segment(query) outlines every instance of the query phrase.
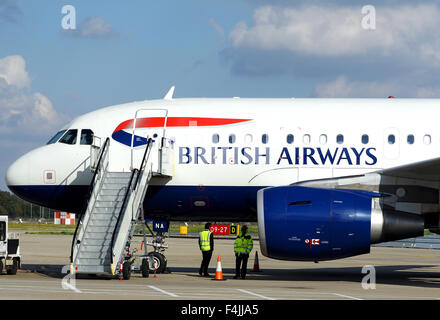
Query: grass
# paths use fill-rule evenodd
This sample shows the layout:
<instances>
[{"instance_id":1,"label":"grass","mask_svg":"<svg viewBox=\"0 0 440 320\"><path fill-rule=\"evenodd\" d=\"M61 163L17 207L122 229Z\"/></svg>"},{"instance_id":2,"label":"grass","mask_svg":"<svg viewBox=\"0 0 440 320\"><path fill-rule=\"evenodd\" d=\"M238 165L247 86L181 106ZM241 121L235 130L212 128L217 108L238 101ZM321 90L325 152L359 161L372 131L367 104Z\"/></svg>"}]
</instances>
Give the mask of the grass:
<instances>
[{"instance_id":1,"label":"grass","mask_svg":"<svg viewBox=\"0 0 440 320\"><path fill-rule=\"evenodd\" d=\"M21 224L20 223L10 222L8 225L10 232L25 231L26 234L60 235L73 235L75 230L76 225L57 225L50 223L45 224L45 223L40 224L31 222L30 223L26 222ZM187 230L188 234L197 234L204 230L205 223L189 223ZM169 229L169 233L176 234L180 234L180 226L184 226L184 223L176 222L171 222ZM258 228L256 223L245 223L248 227L250 232L255 234L258 233ZM143 225L138 225L136 230L136 234L142 234ZM152 229L152 225L153 224L149 223L150 228ZM220 224L231 224L229 223L217 223ZM149 234L148 229L146 234Z\"/></svg>"},{"instance_id":2,"label":"grass","mask_svg":"<svg viewBox=\"0 0 440 320\"><path fill-rule=\"evenodd\" d=\"M41 231L43 232L25 232L25 234L30 234L47 235L72 235L73 237L74 232L65 231L55 232L45 231Z\"/></svg>"},{"instance_id":3,"label":"grass","mask_svg":"<svg viewBox=\"0 0 440 320\"><path fill-rule=\"evenodd\" d=\"M76 225L57 225L50 223L46 224L30 223L21 223L23 224L9 222L8 226L10 232L19 231L25 231L26 234L60 235L73 235L75 230ZM197 234L204 230L205 223L188 223L188 234ZM169 229L169 233L177 234L180 233L180 226L184 226L184 223L178 222L171 222ZM258 227L257 223L245 223L248 227L251 234L258 234ZM142 225L138 225L136 230L136 234L141 234L143 226ZM431 235L432 233L426 229L424 233L426 235ZM229 223L217 223L220 224L227 224L232 225ZM153 224L149 223L151 229ZM146 234L149 234L148 229Z\"/></svg>"},{"instance_id":4,"label":"grass","mask_svg":"<svg viewBox=\"0 0 440 320\"><path fill-rule=\"evenodd\" d=\"M20 223L9 223L8 226L9 230L19 230L46 231L74 231L76 226L74 225L62 225L48 224L26 223L18 224Z\"/></svg>"}]
</instances>

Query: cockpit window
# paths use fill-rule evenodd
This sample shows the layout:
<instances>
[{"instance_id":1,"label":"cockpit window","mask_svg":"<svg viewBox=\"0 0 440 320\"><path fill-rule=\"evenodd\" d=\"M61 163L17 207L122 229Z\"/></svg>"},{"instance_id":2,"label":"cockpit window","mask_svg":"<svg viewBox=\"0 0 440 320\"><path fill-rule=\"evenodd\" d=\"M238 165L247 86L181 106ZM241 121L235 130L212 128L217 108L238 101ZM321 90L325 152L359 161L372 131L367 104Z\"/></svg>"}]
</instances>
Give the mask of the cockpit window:
<instances>
[{"instance_id":1,"label":"cockpit window","mask_svg":"<svg viewBox=\"0 0 440 320\"><path fill-rule=\"evenodd\" d=\"M56 143L59 139L66 131L67 130L62 130L55 134L56 135L52 137L47 143L47 144L51 144Z\"/></svg>"},{"instance_id":2,"label":"cockpit window","mask_svg":"<svg viewBox=\"0 0 440 320\"><path fill-rule=\"evenodd\" d=\"M71 144L71 145L76 144L77 137L78 131L77 129L70 129L72 130L68 130L63 137L59 140L60 143Z\"/></svg>"},{"instance_id":3,"label":"cockpit window","mask_svg":"<svg viewBox=\"0 0 440 320\"><path fill-rule=\"evenodd\" d=\"M81 131L81 135L80 144L83 145L91 145L93 140L93 131L89 129L84 129L82 130Z\"/></svg>"}]
</instances>

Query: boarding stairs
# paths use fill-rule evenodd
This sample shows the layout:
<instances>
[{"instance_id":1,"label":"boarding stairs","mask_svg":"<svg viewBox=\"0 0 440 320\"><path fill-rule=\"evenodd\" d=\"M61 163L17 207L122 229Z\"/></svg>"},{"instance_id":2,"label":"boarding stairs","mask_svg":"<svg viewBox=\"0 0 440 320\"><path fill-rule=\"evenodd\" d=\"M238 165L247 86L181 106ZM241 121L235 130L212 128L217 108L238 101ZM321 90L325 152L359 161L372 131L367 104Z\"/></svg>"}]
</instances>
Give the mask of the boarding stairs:
<instances>
[{"instance_id":1,"label":"boarding stairs","mask_svg":"<svg viewBox=\"0 0 440 320\"><path fill-rule=\"evenodd\" d=\"M169 162L163 159L169 159L169 149L166 145L166 139L162 138L158 142L148 137L141 163L138 168L133 168L128 172L109 172L109 157L110 141L108 137L103 146L91 152L91 167L94 173L90 187L90 196L86 208L82 214L74 234L71 251L71 273L102 274L109 274L114 275L118 274L132 239L142 206L152 176L169 176Z\"/></svg>"}]
</instances>

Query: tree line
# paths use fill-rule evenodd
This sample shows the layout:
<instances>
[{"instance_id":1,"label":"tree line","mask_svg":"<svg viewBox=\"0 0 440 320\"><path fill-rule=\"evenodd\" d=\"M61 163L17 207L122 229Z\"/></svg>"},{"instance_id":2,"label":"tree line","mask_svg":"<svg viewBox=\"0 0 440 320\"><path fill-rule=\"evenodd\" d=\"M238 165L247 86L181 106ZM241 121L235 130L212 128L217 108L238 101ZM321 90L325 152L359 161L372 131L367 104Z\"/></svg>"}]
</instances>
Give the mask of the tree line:
<instances>
[{"instance_id":1,"label":"tree line","mask_svg":"<svg viewBox=\"0 0 440 320\"><path fill-rule=\"evenodd\" d=\"M0 190L0 215L7 215L11 218L23 218L27 219L32 217L33 218L39 218L42 216L45 218L53 218L53 210L48 210L47 208L41 207L37 205L31 204L21 199L15 195L7 191Z\"/></svg>"}]
</instances>

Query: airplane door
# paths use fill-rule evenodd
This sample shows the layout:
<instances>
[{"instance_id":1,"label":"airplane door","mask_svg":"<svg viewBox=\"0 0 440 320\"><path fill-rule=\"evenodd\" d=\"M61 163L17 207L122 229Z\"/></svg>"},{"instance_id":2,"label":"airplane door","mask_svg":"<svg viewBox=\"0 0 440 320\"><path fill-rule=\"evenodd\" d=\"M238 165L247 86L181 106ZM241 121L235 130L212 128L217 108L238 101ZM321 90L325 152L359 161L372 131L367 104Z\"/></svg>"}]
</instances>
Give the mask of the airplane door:
<instances>
[{"instance_id":1,"label":"airplane door","mask_svg":"<svg viewBox=\"0 0 440 320\"><path fill-rule=\"evenodd\" d=\"M131 168L139 168L144 154L147 141L148 138L152 138L155 142L156 147L152 149L151 156L158 157L158 151L166 141L165 137L168 117L168 109L138 109L135 114L133 120L131 142Z\"/></svg>"},{"instance_id":2,"label":"airplane door","mask_svg":"<svg viewBox=\"0 0 440 320\"><path fill-rule=\"evenodd\" d=\"M396 159L399 157L400 151L400 133L398 129L396 128L386 128L384 131L383 139L384 157L387 159Z\"/></svg>"}]
</instances>

